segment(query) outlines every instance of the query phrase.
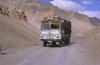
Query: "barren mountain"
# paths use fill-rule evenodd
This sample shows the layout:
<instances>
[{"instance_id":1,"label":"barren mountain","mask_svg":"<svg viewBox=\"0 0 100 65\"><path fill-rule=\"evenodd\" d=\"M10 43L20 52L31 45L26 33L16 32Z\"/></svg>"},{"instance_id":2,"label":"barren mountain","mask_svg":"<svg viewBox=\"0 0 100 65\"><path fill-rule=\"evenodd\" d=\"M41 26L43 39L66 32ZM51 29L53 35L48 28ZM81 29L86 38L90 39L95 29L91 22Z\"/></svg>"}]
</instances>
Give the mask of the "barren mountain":
<instances>
[{"instance_id":1,"label":"barren mountain","mask_svg":"<svg viewBox=\"0 0 100 65\"><path fill-rule=\"evenodd\" d=\"M78 13L74 11L67 11L57 8L59 7L54 6L50 3L42 3L37 0L0 0L0 45L2 49L0 49L4 52L8 53L9 54L2 56L1 54L0 57L0 64L3 65L29 65L33 64L38 65L47 65L47 63L50 65L100 65L100 55L99 57L100 51L99 43L100 35L99 37L100 33L100 20L96 18L89 18L88 16L81 14ZM49 47L45 48L41 46L40 47L41 43L39 37L40 23L42 19L43 16L50 16L52 15L56 15L61 17L67 20L71 21L72 25L72 37L70 45L61 48L53 47L54 48ZM21 47L22 49L18 48ZM34 45L38 45L36 46ZM56 54L55 52L56 50ZM97 26L99 27L96 27Z\"/></svg>"},{"instance_id":2,"label":"barren mountain","mask_svg":"<svg viewBox=\"0 0 100 65\"><path fill-rule=\"evenodd\" d=\"M0 0L0 13L4 15L6 15L10 17L16 19L14 20L20 21L16 23L19 23L29 28L30 29L35 31L39 33L40 27L40 23L42 19L43 16L47 16L56 15L61 17L67 20L70 20L72 23L72 38L76 36L80 36L83 32L87 31L92 28L96 26L100 25L99 22L100 20L96 18L89 18L88 16L81 14L78 13L74 11L67 11L57 8L59 7L54 6L50 3L42 3L37 0ZM11 23L10 20L9 22ZM39 38L38 39L39 41Z\"/></svg>"},{"instance_id":3,"label":"barren mountain","mask_svg":"<svg viewBox=\"0 0 100 65\"><path fill-rule=\"evenodd\" d=\"M59 7L54 6L50 3L42 3L37 0L8 0L10 1L6 0L0 0L0 10L2 14L7 15L14 18L18 20L19 19L21 19L30 23L31 24L36 28L38 27L39 30L40 26L41 25L37 25L37 27L34 26L33 22L36 24L38 23L34 22L34 20L38 21L39 24L43 16L47 16L56 15L68 20L70 20L72 23L72 28L74 31L73 30L73 35L75 35L77 33L81 33L90 29L94 27L92 23L93 23L93 20L91 24L91 20L88 16L80 14L74 11L67 11L57 8Z\"/></svg>"},{"instance_id":4,"label":"barren mountain","mask_svg":"<svg viewBox=\"0 0 100 65\"><path fill-rule=\"evenodd\" d=\"M35 32L35 31L29 28L22 24L21 24L17 21L12 18L11 18L7 16L5 16L0 14L0 46L2 47L2 51L8 49L18 47L22 47L26 46L35 45L39 43L39 34Z\"/></svg>"},{"instance_id":5,"label":"barren mountain","mask_svg":"<svg viewBox=\"0 0 100 65\"><path fill-rule=\"evenodd\" d=\"M97 17L92 17L91 19L90 17L90 22L95 26L100 26L100 19L96 18Z\"/></svg>"},{"instance_id":6,"label":"barren mountain","mask_svg":"<svg viewBox=\"0 0 100 65\"><path fill-rule=\"evenodd\" d=\"M50 3L42 3L37 0L8 0L10 1L6 0L0 0L0 13L4 15L6 15L17 20L18 21L18 20L21 21L17 23L19 23L39 33L40 27L40 23L42 19L43 16L47 16L56 15L68 20L70 20L72 23L72 37L74 37L78 35L78 36L82 34L84 32L96 26L100 25L99 22L100 20L96 18L89 18L88 16L81 14L78 13L74 11L67 11L57 8L59 7L54 6ZM9 22L11 23L10 20ZM27 22L24 22L25 21Z\"/></svg>"}]
</instances>

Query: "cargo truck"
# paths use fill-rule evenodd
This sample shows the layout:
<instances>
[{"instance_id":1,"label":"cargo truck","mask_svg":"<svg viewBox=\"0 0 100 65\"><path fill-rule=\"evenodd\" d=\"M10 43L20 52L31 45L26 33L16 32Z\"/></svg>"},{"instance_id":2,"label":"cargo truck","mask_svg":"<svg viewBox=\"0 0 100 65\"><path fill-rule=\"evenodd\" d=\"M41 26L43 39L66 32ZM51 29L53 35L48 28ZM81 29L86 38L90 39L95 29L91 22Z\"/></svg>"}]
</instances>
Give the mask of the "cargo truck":
<instances>
[{"instance_id":1,"label":"cargo truck","mask_svg":"<svg viewBox=\"0 0 100 65\"><path fill-rule=\"evenodd\" d=\"M43 41L43 45L44 47L48 44L52 43L54 45L58 44L60 47L64 44L69 44L70 43L71 31L71 22L67 20L60 18L62 17L55 16L52 16L48 17L43 17L43 21L42 19L41 24L40 36L40 40Z\"/></svg>"}]
</instances>

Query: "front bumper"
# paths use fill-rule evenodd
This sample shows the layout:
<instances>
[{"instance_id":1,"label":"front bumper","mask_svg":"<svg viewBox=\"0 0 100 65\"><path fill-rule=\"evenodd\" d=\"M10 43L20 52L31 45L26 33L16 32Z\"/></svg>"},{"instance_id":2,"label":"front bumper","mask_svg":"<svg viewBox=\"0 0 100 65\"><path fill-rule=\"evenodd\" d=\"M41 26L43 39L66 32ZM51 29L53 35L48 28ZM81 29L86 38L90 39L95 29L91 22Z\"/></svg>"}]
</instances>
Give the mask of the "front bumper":
<instances>
[{"instance_id":1,"label":"front bumper","mask_svg":"<svg viewBox=\"0 0 100 65\"><path fill-rule=\"evenodd\" d=\"M51 41L58 42L62 40L60 39L41 39L41 41Z\"/></svg>"}]
</instances>

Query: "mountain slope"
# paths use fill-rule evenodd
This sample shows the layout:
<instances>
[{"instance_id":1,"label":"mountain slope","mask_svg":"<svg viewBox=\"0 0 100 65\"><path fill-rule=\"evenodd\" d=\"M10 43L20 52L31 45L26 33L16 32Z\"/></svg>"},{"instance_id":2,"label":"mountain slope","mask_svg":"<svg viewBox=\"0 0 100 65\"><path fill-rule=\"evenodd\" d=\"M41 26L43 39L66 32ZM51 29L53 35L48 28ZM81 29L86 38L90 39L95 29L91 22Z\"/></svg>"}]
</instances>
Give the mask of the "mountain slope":
<instances>
[{"instance_id":1,"label":"mountain slope","mask_svg":"<svg viewBox=\"0 0 100 65\"><path fill-rule=\"evenodd\" d=\"M100 22L99 21L94 23L95 20L92 20L92 23L89 17L85 15L77 13L78 12L72 11L67 11L60 9L52 4L50 3L42 3L37 0L0 0L0 14L7 15L5 18L3 15L3 17L1 16L0 20L2 20L0 21L4 23L0 25L4 25L2 26L6 27L6 30L10 25L11 29L10 28L11 32L9 32L12 33L12 32L15 33L14 31L16 31L17 32L14 37L14 39L10 34L10 36L5 33L8 32L6 31L7 32L3 31L0 33L4 33L6 34L1 37L5 37L7 35L8 37L12 37L15 41L11 42L14 43L18 43L16 42L15 42L16 40L16 36L18 36L20 37L17 37L19 41L17 42L22 43L21 40L21 38L23 42L27 43L29 43L24 41L28 41L29 38L30 42L30 43L35 42L35 41L36 39L36 42L36 44L38 39L39 41L39 35L38 32L39 34L40 28L40 23L42 19L43 16L47 16L56 15L61 17L72 22L72 37L74 37L81 34L86 31L87 31L92 28L96 26L98 26L96 25ZM7 38L8 39L7 42L1 41L3 42L1 43L8 43L8 42L10 39L11 38ZM37 37L35 40L34 40L33 40L35 36L35 34L38 38ZM22 38L20 36L23 35ZM10 17L7 18L7 16L8 16ZM33 33L31 32L32 30L33 32ZM18 32L17 30L18 27ZM5 29L4 27L3 29ZM19 44L18 46L20 46ZM10 20L12 21L9 21ZM12 29L13 28L15 29ZM28 30L29 29L31 30ZM23 37L24 36L26 37Z\"/></svg>"},{"instance_id":2,"label":"mountain slope","mask_svg":"<svg viewBox=\"0 0 100 65\"><path fill-rule=\"evenodd\" d=\"M19 47L25 46L38 44L39 42L39 34L32 30L28 28L22 24L19 23L13 19L8 17L9 16L0 15L0 45L2 48L2 50L5 50L10 48Z\"/></svg>"},{"instance_id":3,"label":"mountain slope","mask_svg":"<svg viewBox=\"0 0 100 65\"><path fill-rule=\"evenodd\" d=\"M8 0L10 1L6 0L2 0L0 1L1 9L1 13L5 14L18 20L19 19L21 19L30 23L37 19L38 19L38 20L40 24L41 19L43 16L47 16L56 15L68 20L70 20L72 23L72 30L76 30L71 34L75 35L77 33L82 33L94 27L93 26L91 23L89 18L88 17L88 16L80 14L74 11L66 11L58 8L58 7L52 5L54 4L48 3L42 3L37 0ZM34 26L34 24L32 24L36 29L38 26L38 31L40 27L40 25L37 25L37 27ZM40 18L40 19L37 18L41 17Z\"/></svg>"},{"instance_id":4,"label":"mountain slope","mask_svg":"<svg viewBox=\"0 0 100 65\"><path fill-rule=\"evenodd\" d=\"M100 19L99 19L95 17L91 17L93 18L90 18L91 23L95 26L100 26Z\"/></svg>"},{"instance_id":5,"label":"mountain slope","mask_svg":"<svg viewBox=\"0 0 100 65\"><path fill-rule=\"evenodd\" d=\"M100 62L100 51L99 53L100 49L100 26L99 26L97 27L96 27L86 32L84 35L86 35L86 39L82 42L79 46L84 49L84 53L91 59L90 61L91 63L95 63L100 64L99 60ZM87 33L88 34L86 34L86 33Z\"/></svg>"}]
</instances>

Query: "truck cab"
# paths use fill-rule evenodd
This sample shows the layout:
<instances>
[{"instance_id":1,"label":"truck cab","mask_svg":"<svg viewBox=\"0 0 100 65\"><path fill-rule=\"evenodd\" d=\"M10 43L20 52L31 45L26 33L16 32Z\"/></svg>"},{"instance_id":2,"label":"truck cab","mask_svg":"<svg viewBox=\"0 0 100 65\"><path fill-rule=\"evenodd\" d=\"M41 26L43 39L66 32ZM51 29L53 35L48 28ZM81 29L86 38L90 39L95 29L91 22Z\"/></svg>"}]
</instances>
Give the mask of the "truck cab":
<instances>
[{"instance_id":1,"label":"truck cab","mask_svg":"<svg viewBox=\"0 0 100 65\"><path fill-rule=\"evenodd\" d=\"M40 37L41 41L45 42L43 44L44 48L47 44L52 43L54 45L56 45L58 42L59 46L62 46L63 42L64 41L65 41L65 37L66 37L64 33L65 33L64 30L64 20L57 16L52 16L50 17L44 17L42 21L41 22L41 26ZM67 36L68 36L68 35L67 34ZM70 35L69 36L70 38ZM65 43L66 43L67 42L65 42Z\"/></svg>"}]
</instances>

